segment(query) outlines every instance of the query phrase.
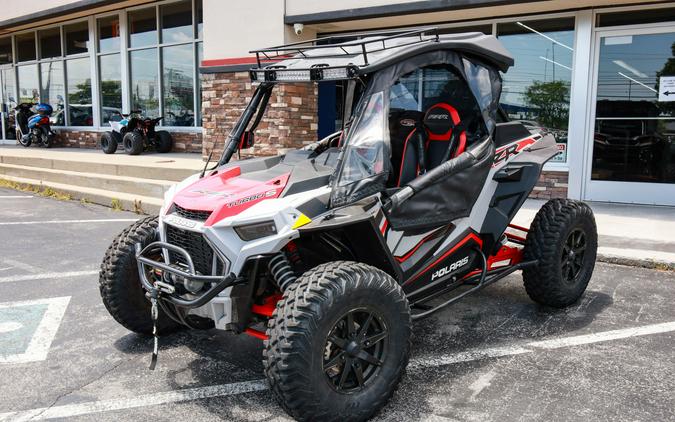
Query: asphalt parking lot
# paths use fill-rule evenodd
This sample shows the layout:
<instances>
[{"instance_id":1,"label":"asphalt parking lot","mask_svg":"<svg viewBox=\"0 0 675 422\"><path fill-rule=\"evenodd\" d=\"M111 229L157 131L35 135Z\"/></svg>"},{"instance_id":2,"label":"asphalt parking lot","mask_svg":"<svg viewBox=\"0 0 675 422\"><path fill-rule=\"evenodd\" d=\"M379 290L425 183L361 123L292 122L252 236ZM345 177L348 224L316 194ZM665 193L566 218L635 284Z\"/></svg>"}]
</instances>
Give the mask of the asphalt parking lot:
<instances>
[{"instance_id":1,"label":"asphalt parking lot","mask_svg":"<svg viewBox=\"0 0 675 422\"><path fill-rule=\"evenodd\" d=\"M132 334L112 320L99 299L97 269L112 237L139 216L98 206L31 196L0 188L0 420L93 420L100 421L143 420L238 421L289 420L267 389L262 372L260 340L216 331L182 332L162 339L157 370L148 370L152 340ZM527 299L519 273L415 325L411 363L401 387L377 420L474 421L596 420L627 421L675 421L675 273L604 264L598 264L586 294L578 304L564 311L539 307Z\"/></svg>"}]
</instances>

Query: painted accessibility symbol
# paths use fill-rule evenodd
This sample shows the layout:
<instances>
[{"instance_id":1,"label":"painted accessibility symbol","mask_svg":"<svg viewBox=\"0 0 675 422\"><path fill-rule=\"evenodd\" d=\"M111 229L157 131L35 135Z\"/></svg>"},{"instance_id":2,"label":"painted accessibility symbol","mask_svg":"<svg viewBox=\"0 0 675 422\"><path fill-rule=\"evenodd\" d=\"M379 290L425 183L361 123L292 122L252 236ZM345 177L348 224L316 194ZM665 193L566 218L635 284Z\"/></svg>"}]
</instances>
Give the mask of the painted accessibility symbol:
<instances>
[{"instance_id":1,"label":"painted accessibility symbol","mask_svg":"<svg viewBox=\"0 0 675 422\"><path fill-rule=\"evenodd\" d=\"M52 298L24 301L0 303L0 364L7 363L24 363L45 360L71 297L57 297Z\"/></svg>"}]
</instances>

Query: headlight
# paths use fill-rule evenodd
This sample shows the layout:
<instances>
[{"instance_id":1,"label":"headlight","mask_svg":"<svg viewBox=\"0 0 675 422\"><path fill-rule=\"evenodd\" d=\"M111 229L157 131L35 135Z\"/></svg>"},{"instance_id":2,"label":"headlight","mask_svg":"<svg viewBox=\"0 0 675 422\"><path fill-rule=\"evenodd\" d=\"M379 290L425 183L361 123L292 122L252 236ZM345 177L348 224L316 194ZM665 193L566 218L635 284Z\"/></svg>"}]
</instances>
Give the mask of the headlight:
<instances>
[{"instance_id":1,"label":"headlight","mask_svg":"<svg viewBox=\"0 0 675 422\"><path fill-rule=\"evenodd\" d=\"M272 235L277 233L276 226L274 221L266 221L262 222L233 227L235 231L242 240L247 241L253 240Z\"/></svg>"}]
</instances>

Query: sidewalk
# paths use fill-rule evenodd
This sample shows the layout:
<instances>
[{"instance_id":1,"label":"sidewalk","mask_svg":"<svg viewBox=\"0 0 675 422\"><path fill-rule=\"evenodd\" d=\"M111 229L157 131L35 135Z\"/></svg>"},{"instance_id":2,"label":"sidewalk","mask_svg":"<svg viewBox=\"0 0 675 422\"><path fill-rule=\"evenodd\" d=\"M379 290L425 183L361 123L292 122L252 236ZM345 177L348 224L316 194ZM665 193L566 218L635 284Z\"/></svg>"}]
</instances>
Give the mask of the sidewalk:
<instances>
[{"instance_id":1,"label":"sidewalk","mask_svg":"<svg viewBox=\"0 0 675 422\"><path fill-rule=\"evenodd\" d=\"M606 203L588 203L594 211L599 237L598 260L629 265L668 269L675 270L675 208L669 207ZM528 226L541 206L546 202L542 200L528 199L514 219L515 224Z\"/></svg>"}]
</instances>

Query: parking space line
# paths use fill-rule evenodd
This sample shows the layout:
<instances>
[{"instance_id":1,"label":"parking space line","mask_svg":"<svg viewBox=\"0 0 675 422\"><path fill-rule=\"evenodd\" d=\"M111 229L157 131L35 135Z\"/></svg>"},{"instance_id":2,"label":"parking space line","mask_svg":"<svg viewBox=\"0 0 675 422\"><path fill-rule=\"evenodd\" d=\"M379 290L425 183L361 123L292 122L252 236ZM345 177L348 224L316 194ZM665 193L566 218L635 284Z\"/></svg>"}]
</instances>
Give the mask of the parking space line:
<instances>
[{"instance_id":1,"label":"parking space line","mask_svg":"<svg viewBox=\"0 0 675 422\"><path fill-rule=\"evenodd\" d=\"M178 402L217 397L222 397L267 390L268 386L265 380L256 380L140 395L127 398L96 401L48 407L0 414L0 421L22 421L72 417L117 410L122 410ZM408 367L409 371L474 361L533 353L542 349L553 349L590 344L675 331L675 321L575 336L570 336L526 343L476 349L458 353L412 359Z\"/></svg>"},{"instance_id":2,"label":"parking space line","mask_svg":"<svg viewBox=\"0 0 675 422\"><path fill-rule=\"evenodd\" d=\"M1 197L0 195L0 199L19 199L34 198L34 196L30 195L2 195Z\"/></svg>"},{"instance_id":3,"label":"parking space line","mask_svg":"<svg viewBox=\"0 0 675 422\"><path fill-rule=\"evenodd\" d=\"M57 279L90 275L98 274L100 272L97 270L86 270L82 271L56 272L21 275L0 277L0 283L10 282L27 281L36 280L53 279Z\"/></svg>"},{"instance_id":4,"label":"parking space line","mask_svg":"<svg viewBox=\"0 0 675 422\"><path fill-rule=\"evenodd\" d=\"M81 220L42 220L34 221L12 222L0 222L0 225L22 225L45 224L67 224L90 223L96 223L119 222L133 222L139 220L135 218L133 219L103 219Z\"/></svg>"}]
</instances>

